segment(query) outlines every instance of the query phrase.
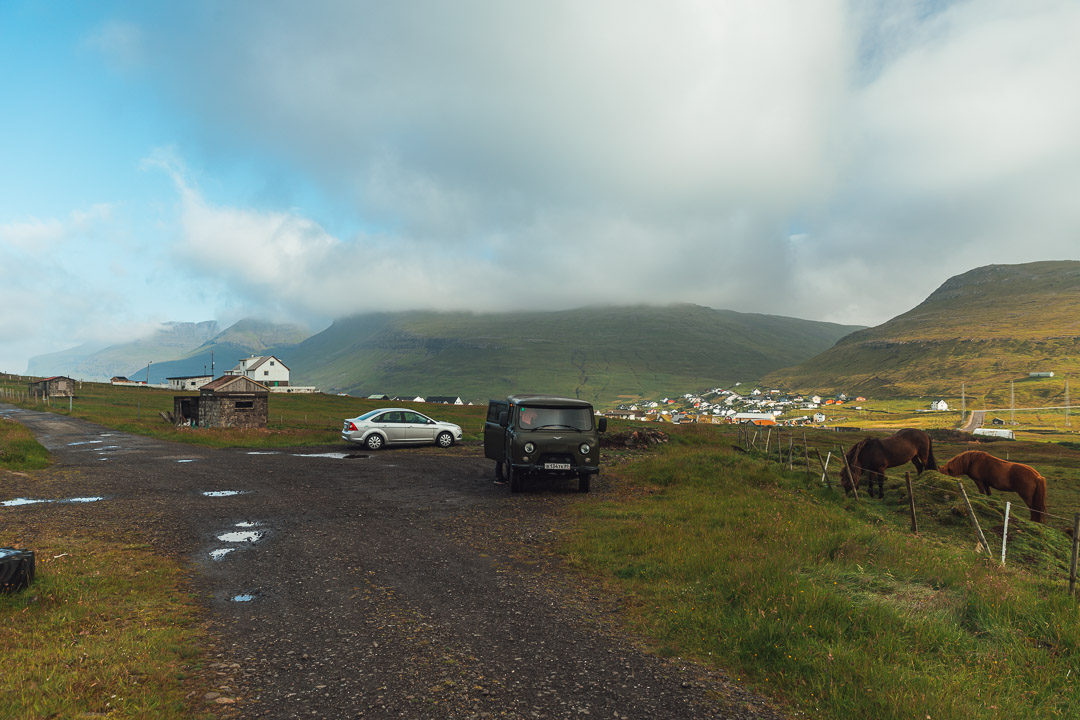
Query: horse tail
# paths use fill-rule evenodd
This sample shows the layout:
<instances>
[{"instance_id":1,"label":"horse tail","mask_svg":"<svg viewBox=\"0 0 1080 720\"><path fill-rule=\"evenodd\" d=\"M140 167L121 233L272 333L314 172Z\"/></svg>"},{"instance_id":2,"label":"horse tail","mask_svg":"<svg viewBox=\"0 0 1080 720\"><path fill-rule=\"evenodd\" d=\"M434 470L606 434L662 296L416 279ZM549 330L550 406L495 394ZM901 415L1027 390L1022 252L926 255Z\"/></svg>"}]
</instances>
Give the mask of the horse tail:
<instances>
[{"instance_id":1,"label":"horse tail","mask_svg":"<svg viewBox=\"0 0 1080 720\"><path fill-rule=\"evenodd\" d=\"M1046 501L1046 482L1044 477L1040 474L1036 472L1035 477L1035 489L1032 497L1031 512L1031 520L1036 522L1045 523Z\"/></svg>"},{"instance_id":2,"label":"horse tail","mask_svg":"<svg viewBox=\"0 0 1080 720\"><path fill-rule=\"evenodd\" d=\"M937 471L938 467L933 454L933 439L928 435L927 459L925 465L925 469Z\"/></svg>"}]
</instances>

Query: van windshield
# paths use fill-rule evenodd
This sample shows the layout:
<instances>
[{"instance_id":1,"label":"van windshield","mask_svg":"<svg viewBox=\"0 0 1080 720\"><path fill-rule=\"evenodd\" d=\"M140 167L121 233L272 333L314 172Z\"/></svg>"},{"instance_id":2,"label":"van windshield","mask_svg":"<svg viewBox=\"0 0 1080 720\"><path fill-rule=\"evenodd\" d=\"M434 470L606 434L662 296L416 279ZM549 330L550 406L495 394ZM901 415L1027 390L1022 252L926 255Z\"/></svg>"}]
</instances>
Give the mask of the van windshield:
<instances>
[{"instance_id":1,"label":"van windshield","mask_svg":"<svg viewBox=\"0 0 1080 720\"><path fill-rule=\"evenodd\" d=\"M583 407L544 407L524 406L519 408L518 423L518 428L530 430L551 429L570 429L579 431L590 430L593 424L591 409Z\"/></svg>"}]
</instances>

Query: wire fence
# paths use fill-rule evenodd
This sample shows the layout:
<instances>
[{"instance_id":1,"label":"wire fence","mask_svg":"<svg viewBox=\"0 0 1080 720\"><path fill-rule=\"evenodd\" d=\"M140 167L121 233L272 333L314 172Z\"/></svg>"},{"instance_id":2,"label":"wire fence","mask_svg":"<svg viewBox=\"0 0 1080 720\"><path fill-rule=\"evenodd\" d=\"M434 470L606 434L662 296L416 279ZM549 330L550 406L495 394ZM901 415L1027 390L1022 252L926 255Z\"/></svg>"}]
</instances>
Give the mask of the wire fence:
<instances>
[{"instance_id":1,"label":"wire fence","mask_svg":"<svg viewBox=\"0 0 1080 720\"><path fill-rule=\"evenodd\" d=\"M833 490L832 476L841 473L846 464L843 444L837 444L830 447L812 447L803 432L801 447L796 441L799 437L793 432L784 434L778 429L741 425L738 429L737 449L742 452L755 452L763 454L766 460L778 462L789 470L804 470L809 480L817 476L819 483ZM965 513L971 522L980 547L992 557L996 555L991 549L979 519L980 513L988 527L1001 521L1001 562L1005 564L1009 539L1009 522L1018 520L1035 523L1018 517L1011 512L1014 504L1009 500L1001 509L984 501L974 506L968 496L961 478L954 478L955 484L942 481L943 476L922 474L913 481L907 471L904 480L907 485L912 531L918 533L915 499L915 491L933 491L962 499ZM1076 588L1078 560L1080 556L1080 511L1069 517L1040 510L1044 524L1047 518L1062 521L1072 530L1062 534L1071 546L1063 555L1050 537L1042 535L1047 540L1045 550L1052 553L1054 562L1045 568L1046 574L1052 578L1061 578L1061 567L1067 567L1067 593L1074 596ZM859 501L858 477L855 483L849 483L849 492ZM817 468L811 462L811 452L816 456ZM882 482L896 479L884 474ZM1014 531L1025 532L1014 525Z\"/></svg>"}]
</instances>

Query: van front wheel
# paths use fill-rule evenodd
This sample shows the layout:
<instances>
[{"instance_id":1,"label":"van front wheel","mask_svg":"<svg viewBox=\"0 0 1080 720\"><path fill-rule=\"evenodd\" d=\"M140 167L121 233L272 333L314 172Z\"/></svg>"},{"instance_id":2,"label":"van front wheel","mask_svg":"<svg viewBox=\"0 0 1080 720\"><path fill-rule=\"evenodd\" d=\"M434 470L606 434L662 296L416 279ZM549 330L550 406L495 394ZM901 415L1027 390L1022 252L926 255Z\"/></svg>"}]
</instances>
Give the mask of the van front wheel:
<instances>
[{"instance_id":1,"label":"van front wheel","mask_svg":"<svg viewBox=\"0 0 1080 720\"><path fill-rule=\"evenodd\" d=\"M580 473L578 477L579 483L578 490L582 493L588 493L590 490L590 483L591 475L587 473Z\"/></svg>"}]
</instances>

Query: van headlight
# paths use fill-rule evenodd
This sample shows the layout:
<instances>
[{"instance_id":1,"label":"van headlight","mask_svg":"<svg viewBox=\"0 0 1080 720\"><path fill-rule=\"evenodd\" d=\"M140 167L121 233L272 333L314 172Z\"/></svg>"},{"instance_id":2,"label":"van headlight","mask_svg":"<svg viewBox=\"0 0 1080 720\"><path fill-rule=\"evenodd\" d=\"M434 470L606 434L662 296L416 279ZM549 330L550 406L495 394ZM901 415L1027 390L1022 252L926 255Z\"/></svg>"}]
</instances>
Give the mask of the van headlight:
<instances>
[{"instance_id":1,"label":"van headlight","mask_svg":"<svg viewBox=\"0 0 1080 720\"><path fill-rule=\"evenodd\" d=\"M589 444L583 443L579 448L581 455L586 455L590 452L591 448Z\"/></svg>"},{"instance_id":2,"label":"van headlight","mask_svg":"<svg viewBox=\"0 0 1080 720\"><path fill-rule=\"evenodd\" d=\"M527 442L524 446L525 453L531 455L535 450L535 445L531 442Z\"/></svg>"}]
</instances>

